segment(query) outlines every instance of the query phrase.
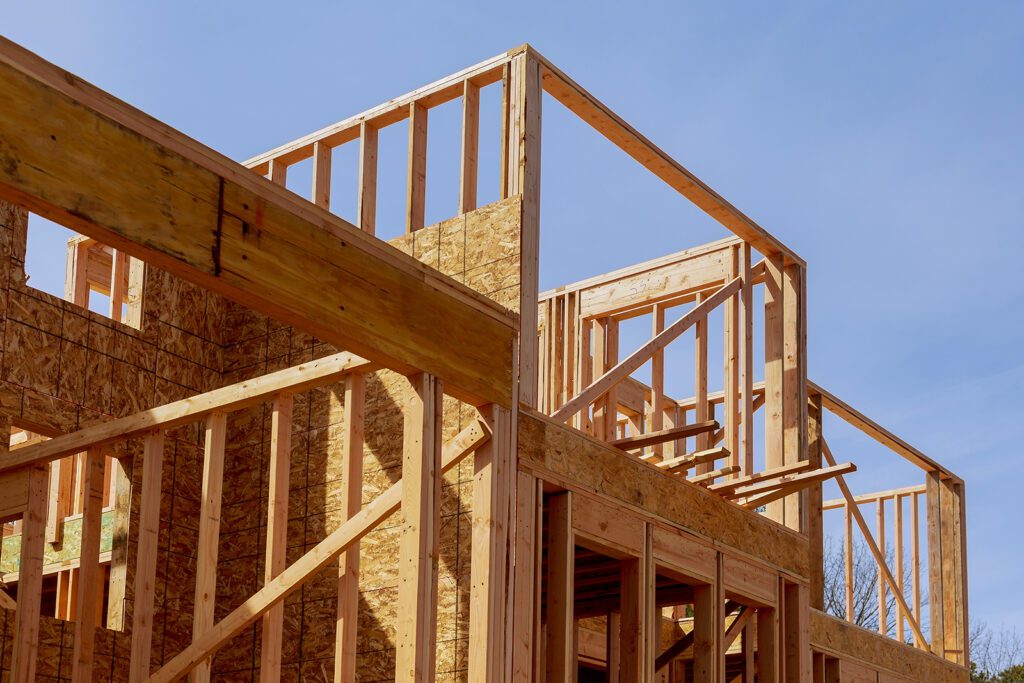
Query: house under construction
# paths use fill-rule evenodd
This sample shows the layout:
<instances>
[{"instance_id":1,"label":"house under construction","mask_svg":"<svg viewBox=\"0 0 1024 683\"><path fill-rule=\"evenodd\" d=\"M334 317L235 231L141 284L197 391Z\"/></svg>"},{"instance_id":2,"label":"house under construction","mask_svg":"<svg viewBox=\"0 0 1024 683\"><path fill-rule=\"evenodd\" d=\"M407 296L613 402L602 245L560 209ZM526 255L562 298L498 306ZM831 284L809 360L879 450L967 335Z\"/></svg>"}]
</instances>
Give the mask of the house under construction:
<instances>
[{"instance_id":1,"label":"house under construction","mask_svg":"<svg viewBox=\"0 0 1024 683\"><path fill-rule=\"evenodd\" d=\"M0 39L0 426L4 431L0 468L2 680L7 681L510 681L724 682L968 681L964 481L806 376L806 263L529 46L515 49L239 164L10 42ZM542 101L567 109L727 229L727 238L542 293L538 283ZM430 148L460 161L458 215L425 225L428 114L448 102L461 107L461 141L450 149ZM855 496L857 464L830 449L821 425L829 412L919 468L922 476ZM71 228L64 298L36 290L25 276L30 213ZM500 198L484 206L477 202L482 96L500 92ZM405 196L378 196L378 132L392 125L409 131ZM331 211L331 162L345 144L358 151L357 214L351 223ZM834 514L845 564L844 608L825 613L823 529ZM665 353L683 341L693 346L692 390L672 397L666 390ZM405 204L405 234L386 241L375 236L377 205ZM639 318L650 326L649 339L636 348L619 345L620 323ZM309 192L286 188L288 169L311 164ZM856 584L854 547L873 562L872 585ZM859 625L855 596L866 592L875 612L874 629ZM108 315L89 310L89 297L110 297ZM842 497L823 501L822 484L832 481Z\"/></svg>"}]
</instances>

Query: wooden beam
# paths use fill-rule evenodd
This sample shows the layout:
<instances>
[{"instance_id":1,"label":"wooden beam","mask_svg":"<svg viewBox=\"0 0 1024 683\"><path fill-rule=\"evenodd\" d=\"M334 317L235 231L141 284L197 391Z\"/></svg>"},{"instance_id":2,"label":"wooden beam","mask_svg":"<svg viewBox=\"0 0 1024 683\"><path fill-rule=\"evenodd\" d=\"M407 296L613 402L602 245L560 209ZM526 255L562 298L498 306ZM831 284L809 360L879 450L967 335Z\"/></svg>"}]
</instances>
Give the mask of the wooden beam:
<instances>
[{"instance_id":1,"label":"wooden beam","mask_svg":"<svg viewBox=\"0 0 1024 683\"><path fill-rule=\"evenodd\" d=\"M541 654L542 648L541 608L542 560L544 543L543 522L543 482L530 474L520 470L516 472L517 482L515 497L515 551L514 555L512 624L513 635L509 646L512 650L512 680L517 682L524 681L540 681L543 666Z\"/></svg>"},{"instance_id":2,"label":"wooden beam","mask_svg":"<svg viewBox=\"0 0 1024 683\"><path fill-rule=\"evenodd\" d=\"M365 373L350 373L345 379L343 419L344 437L341 450L341 466L344 478L341 505L347 519L354 518L362 508L362 500L365 412ZM360 560L360 545L357 540L339 558L339 573L334 664L334 683L353 683L356 675L358 623Z\"/></svg>"},{"instance_id":3,"label":"wooden beam","mask_svg":"<svg viewBox=\"0 0 1024 683\"><path fill-rule=\"evenodd\" d=\"M783 302L782 417L784 465L807 459L807 437L806 352L803 269L800 265L787 262L782 270ZM806 534L808 521L808 492L803 490L797 495L788 496L784 500L786 526Z\"/></svg>"},{"instance_id":4,"label":"wooden beam","mask_svg":"<svg viewBox=\"0 0 1024 683\"><path fill-rule=\"evenodd\" d=\"M757 626L756 630L757 646L757 661L758 683L780 683L780 631L779 608L767 606L757 608Z\"/></svg>"},{"instance_id":5,"label":"wooden beam","mask_svg":"<svg viewBox=\"0 0 1024 683\"><path fill-rule=\"evenodd\" d=\"M687 478L691 483L700 484L707 482L712 482L716 479L739 472L740 468L737 466L726 466L715 470L706 472Z\"/></svg>"},{"instance_id":6,"label":"wooden beam","mask_svg":"<svg viewBox=\"0 0 1024 683\"><path fill-rule=\"evenodd\" d=\"M731 497L737 488L784 476L805 472L811 469L810 462L800 462L795 464L756 473L709 486L709 490Z\"/></svg>"},{"instance_id":7,"label":"wooden beam","mask_svg":"<svg viewBox=\"0 0 1024 683\"><path fill-rule=\"evenodd\" d=\"M685 471L699 464L706 463L713 463L718 460L728 458L730 454L724 447L720 447L701 451L670 458L655 464L659 468L674 473Z\"/></svg>"},{"instance_id":8,"label":"wooden beam","mask_svg":"<svg viewBox=\"0 0 1024 683\"><path fill-rule=\"evenodd\" d=\"M132 493L131 462L126 458L111 458L113 489L111 504L114 516L111 535L111 558L109 568L106 628L119 631L126 630L127 623L125 617L128 574L129 540L132 512Z\"/></svg>"},{"instance_id":9,"label":"wooden beam","mask_svg":"<svg viewBox=\"0 0 1024 683\"><path fill-rule=\"evenodd\" d=\"M892 498L898 496L902 496L925 493L927 487L922 484L864 494L854 496L855 503L860 504L872 503L881 498ZM842 508L847 504L845 498L829 499L823 502L823 509L828 510Z\"/></svg>"},{"instance_id":10,"label":"wooden beam","mask_svg":"<svg viewBox=\"0 0 1024 683\"><path fill-rule=\"evenodd\" d=\"M359 132L360 148L359 153L357 205L358 227L365 232L371 235L375 234L376 218L377 190L378 129L372 125L364 122L360 125Z\"/></svg>"},{"instance_id":11,"label":"wooden beam","mask_svg":"<svg viewBox=\"0 0 1024 683\"><path fill-rule=\"evenodd\" d=\"M737 638L741 634L755 612L754 608L747 606L741 606L739 611L733 621L727 629L723 638L722 649L727 652Z\"/></svg>"},{"instance_id":12,"label":"wooden beam","mask_svg":"<svg viewBox=\"0 0 1024 683\"><path fill-rule=\"evenodd\" d=\"M656 444L660 444L676 439L689 437L713 431L719 427L717 420L705 420L705 421L684 426L671 428L610 441L610 445L626 450L633 450Z\"/></svg>"},{"instance_id":13,"label":"wooden beam","mask_svg":"<svg viewBox=\"0 0 1024 683\"><path fill-rule=\"evenodd\" d=\"M273 580L286 566L287 535L289 502L289 484L293 399L290 394L279 394L273 401L271 420L270 454L268 486L267 521L264 572L264 585ZM271 608L263 615L260 654L260 683L269 683L280 680L281 673L284 613L282 603Z\"/></svg>"},{"instance_id":14,"label":"wooden beam","mask_svg":"<svg viewBox=\"0 0 1024 683\"><path fill-rule=\"evenodd\" d=\"M47 504L48 467L35 466L27 477L27 504L23 516L17 602L17 610L15 616L16 628L13 635L13 650L10 679L14 683L30 683L34 681L39 651L39 628Z\"/></svg>"},{"instance_id":15,"label":"wooden beam","mask_svg":"<svg viewBox=\"0 0 1024 683\"><path fill-rule=\"evenodd\" d=\"M650 437L662 431L664 422L665 406L664 383L665 376L664 357L664 350L655 352L651 360L651 397L649 413L647 419L647 436ZM664 330L665 322L665 310L663 306L655 305L652 311L652 337L655 337ZM654 446L651 455L660 460L664 455L663 441L652 441L645 444ZM622 445L616 444L621 449ZM643 446L632 446L636 448Z\"/></svg>"},{"instance_id":16,"label":"wooden beam","mask_svg":"<svg viewBox=\"0 0 1024 683\"><path fill-rule=\"evenodd\" d=\"M809 564L810 568L809 585L811 608L824 611L824 537L822 507L822 483L811 484L807 491L807 529L810 557ZM821 468L822 461L820 440L822 435L822 426L823 411L820 394L808 397L809 406L807 420L807 458L803 460L811 470Z\"/></svg>"},{"instance_id":17,"label":"wooden beam","mask_svg":"<svg viewBox=\"0 0 1024 683\"><path fill-rule=\"evenodd\" d=\"M340 353L328 357L261 376L121 418L99 423L70 434L63 435L11 452L9 456L0 461L0 472L38 463L43 463L93 447L149 432L156 428L165 430L191 423L211 412L216 411L227 413L264 402L272 396L284 391L299 393L315 387L327 385L349 372L370 370L376 366L350 353Z\"/></svg>"},{"instance_id":18,"label":"wooden beam","mask_svg":"<svg viewBox=\"0 0 1024 683\"><path fill-rule=\"evenodd\" d=\"M102 571L99 563L105 458L104 452L97 448L91 448L85 456L83 490L84 494L79 559L80 565L72 661L72 683L84 683L92 680L93 661L95 646L95 635L98 619L97 603L103 597L103 587L101 583Z\"/></svg>"},{"instance_id":19,"label":"wooden beam","mask_svg":"<svg viewBox=\"0 0 1024 683\"><path fill-rule=\"evenodd\" d=\"M784 655L784 670L786 683L806 683L810 680L812 668L810 634L810 609L808 587L804 584L783 582L784 587L779 598L784 604L783 615L784 635L783 639Z\"/></svg>"},{"instance_id":20,"label":"wooden beam","mask_svg":"<svg viewBox=\"0 0 1024 683\"><path fill-rule=\"evenodd\" d=\"M772 469L785 465L785 453L783 413L784 330L783 307L783 260L780 254L766 259L767 271L764 289L764 349L765 405L764 409L765 469ZM766 516L786 526L785 507L780 500L768 505Z\"/></svg>"},{"instance_id":21,"label":"wooden beam","mask_svg":"<svg viewBox=\"0 0 1024 683\"><path fill-rule=\"evenodd\" d=\"M740 321L741 296L742 288L739 295L731 297L725 302L723 321L724 328L723 373L724 390L723 415L725 446L730 452L732 456L730 464L742 468L743 464L740 443L740 423L742 419L742 407L740 403L741 379L741 338L743 334ZM730 278L742 277L740 247L736 246L730 249Z\"/></svg>"},{"instance_id":22,"label":"wooden beam","mask_svg":"<svg viewBox=\"0 0 1024 683\"><path fill-rule=\"evenodd\" d=\"M646 613L646 581L643 557L623 559L620 566L620 597L619 663L619 683L643 683L645 641L649 636L648 629L651 621Z\"/></svg>"},{"instance_id":23,"label":"wooden beam","mask_svg":"<svg viewBox=\"0 0 1024 683\"><path fill-rule=\"evenodd\" d=\"M398 510L402 504L403 483L399 481L392 486L287 568L268 584L227 615L203 636L195 640L148 679L152 683L170 683L179 679L212 655L232 638L257 620L271 607L288 597L330 564L343 552L371 531L383 520ZM478 420L454 437L445 448L441 466L441 474L454 467L489 438L488 426Z\"/></svg>"},{"instance_id":24,"label":"wooden beam","mask_svg":"<svg viewBox=\"0 0 1024 683\"><path fill-rule=\"evenodd\" d=\"M574 598L574 541L572 529L572 492L565 492L548 497L547 560L547 580L546 603L547 626L546 663L546 680L572 682L577 680L577 660L575 643Z\"/></svg>"},{"instance_id":25,"label":"wooden beam","mask_svg":"<svg viewBox=\"0 0 1024 683\"><path fill-rule=\"evenodd\" d=\"M139 494L140 503L139 524L134 587L134 599L129 682L140 683L148 679L150 672L155 590L159 533L164 436L163 432L154 430L146 434L144 442L142 482Z\"/></svg>"},{"instance_id":26,"label":"wooden beam","mask_svg":"<svg viewBox=\"0 0 1024 683\"><path fill-rule=\"evenodd\" d=\"M742 505L747 509L754 509L781 499L788 495L801 490L815 483L838 477L856 471L856 465L848 462L841 465L835 465L817 470L787 477L785 481L773 490L755 495L748 495ZM758 487L766 485L768 481L764 483L753 485Z\"/></svg>"},{"instance_id":27,"label":"wooden beam","mask_svg":"<svg viewBox=\"0 0 1024 683\"><path fill-rule=\"evenodd\" d=\"M517 332L508 311L283 187L278 186L5 40L0 41L0 127L5 133L0 170L0 196L207 289L246 305L329 343L371 358L401 372L427 371L445 379L452 395L478 405L491 401L509 407L512 394L512 344ZM439 318L459 331L457 348L435 331Z\"/></svg>"},{"instance_id":28,"label":"wooden beam","mask_svg":"<svg viewBox=\"0 0 1024 683\"><path fill-rule=\"evenodd\" d=\"M408 399L404 408L404 429L402 483L402 522L399 551L399 579L398 602L402 607L396 620L396 681L417 682L434 680L436 647L437 571L440 525L441 469L441 429L443 394L441 382L426 372L409 378Z\"/></svg>"},{"instance_id":29,"label":"wooden beam","mask_svg":"<svg viewBox=\"0 0 1024 683\"><path fill-rule=\"evenodd\" d=\"M564 405L552 415L555 420L564 421L604 394L617 383L637 370L656 352L663 349L698 321L705 319L709 312L714 309L738 290L741 284L740 279L735 279L721 288L678 320L605 373Z\"/></svg>"},{"instance_id":30,"label":"wooden beam","mask_svg":"<svg viewBox=\"0 0 1024 683\"><path fill-rule=\"evenodd\" d=\"M214 621L217 579L217 571L227 417L227 413L215 412L209 415L206 420L202 486L202 496L196 552L196 579L192 636L194 641L200 638L213 627ZM208 683L211 675L211 661L207 659L199 663L190 675L190 683Z\"/></svg>"},{"instance_id":31,"label":"wooden beam","mask_svg":"<svg viewBox=\"0 0 1024 683\"><path fill-rule=\"evenodd\" d=\"M766 231L732 205L680 164L642 135L531 47L528 52L541 63L544 90L550 94L646 168L689 199L696 205L736 235L751 243L760 252L765 255L780 253L797 262L803 261Z\"/></svg>"}]
</instances>

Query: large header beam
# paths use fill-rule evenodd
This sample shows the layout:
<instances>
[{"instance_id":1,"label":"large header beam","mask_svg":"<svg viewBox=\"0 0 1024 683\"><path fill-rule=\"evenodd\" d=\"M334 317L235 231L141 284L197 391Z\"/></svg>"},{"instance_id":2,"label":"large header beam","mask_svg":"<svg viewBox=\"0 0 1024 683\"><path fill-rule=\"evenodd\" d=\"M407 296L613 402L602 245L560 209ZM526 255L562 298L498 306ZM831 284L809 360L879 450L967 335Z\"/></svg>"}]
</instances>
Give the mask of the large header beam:
<instances>
[{"instance_id":1,"label":"large header beam","mask_svg":"<svg viewBox=\"0 0 1024 683\"><path fill-rule=\"evenodd\" d=\"M477 404L488 402L511 406L513 342L516 334L514 317L499 306L359 229L7 40L0 38L0 196L200 285L306 331L323 340L400 371L423 370L445 379L447 392Z\"/></svg>"}]
</instances>

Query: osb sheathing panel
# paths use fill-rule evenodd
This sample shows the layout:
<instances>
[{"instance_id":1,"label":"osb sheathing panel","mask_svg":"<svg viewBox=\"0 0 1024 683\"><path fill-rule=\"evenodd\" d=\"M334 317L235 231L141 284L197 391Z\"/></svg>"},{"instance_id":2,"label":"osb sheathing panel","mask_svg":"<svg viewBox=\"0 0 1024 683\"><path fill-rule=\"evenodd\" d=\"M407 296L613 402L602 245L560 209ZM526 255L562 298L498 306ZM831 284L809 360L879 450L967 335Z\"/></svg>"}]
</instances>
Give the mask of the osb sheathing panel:
<instances>
[{"instance_id":1,"label":"osb sheathing panel","mask_svg":"<svg viewBox=\"0 0 1024 683\"><path fill-rule=\"evenodd\" d=\"M24 271L28 217L22 209L0 202L0 414L0 443L6 444L11 425L29 427L45 433L67 432L216 388L223 383L222 357L225 301L216 296L155 269L146 267L141 330L132 328L33 288ZM194 582L181 558L193 556L201 437L198 426L189 426L169 434L162 476L164 496L162 501L153 661L158 664L184 642L182 630L161 615L175 614L181 605L191 603ZM41 678L69 675L71 627L47 617L40 649ZM95 680L115 674L114 680L124 680L127 674L130 634L102 631ZM128 569L126 613L131 618L134 552L132 544ZM141 443L134 440L115 449L114 454L129 458L141 452ZM4 672L10 665L10 624L4 635L5 656L0 665ZM129 537L135 538L139 500L134 496ZM169 565L180 580L166 581ZM133 467L136 491L142 467ZM108 532L102 542L110 543Z\"/></svg>"},{"instance_id":2,"label":"osb sheathing panel","mask_svg":"<svg viewBox=\"0 0 1024 683\"><path fill-rule=\"evenodd\" d=\"M840 658L850 663L849 668L861 667L878 674L879 681L927 681L937 683L962 683L969 680L969 673L966 669L933 654L906 646L894 640L819 611L812 609L810 613L810 639L812 648Z\"/></svg>"},{"instance_id":3,"label":"osb sheathing panel","mask_svg":"<svg viewBox=\"0 0 1024 683\"><path fill-rule=\"evenodd\" d=\"M266 405L231 414L226 455L217 602L218 617L242 602L262 585L271 409ZM292 562L344 522L340 499L346 482L339 455L344 440L344 386L340 383L294 396L287 561ZM518 309L520 200L514 197L392 240L392 245L511 308ZM445 475L442 491L439 567L437 672L440 680L464 679L468 633L468 602L471 529L472 459ZM399 511L362 540L357 675L360 681L393 680L399 527L401 520ZM338 567L331 566L285 601L283 675L286 680L329 680L333 674ZM225 312L224 383L235 382L333 353L337 350L299 331L230 303ZM403 406L409 397L405 378L384 370L368 376L366 386L362 499L365 504L401 479ZM245 676L259 667L259 631L256 625L239 636L214 659L214 673L228 679ZM474 419L474 410L446 396L443 413L443 440L450 439ZM438 320L438 333L445 334L445 320Z\"/></svg>"},{"instance_id":4,"label":"osb sheathing panel","mask_svg":"<svg viewBox=\"0 0 1024 683\"><path fill-rule=\"evenodd\" d=\"M622 503L714 541L718 547L734 549L798 577L808 577L807 542L805 538L757 515L752 515L720 497L698 486L679 481L646 463L624 457L622 451L596 440L529 409L521 408L519 415L519 465L546 480L610 497Z\"/></svg>"}]
</instances>

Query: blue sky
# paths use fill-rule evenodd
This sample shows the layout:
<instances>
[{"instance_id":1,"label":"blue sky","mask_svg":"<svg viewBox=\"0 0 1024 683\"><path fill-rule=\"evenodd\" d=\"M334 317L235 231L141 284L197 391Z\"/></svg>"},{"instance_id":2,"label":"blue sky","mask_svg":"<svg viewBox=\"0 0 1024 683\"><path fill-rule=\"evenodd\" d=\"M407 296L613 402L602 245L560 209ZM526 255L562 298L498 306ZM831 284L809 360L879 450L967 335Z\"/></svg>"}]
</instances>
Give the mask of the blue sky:
<instances>
[{"instance_id":1,"label":"blue sky","mask_svg":"<svg viewBox=\"0 0 1024 683\"><path fill-rule=\"evenodd\" d=\"M809 375L963 476L968 485L972 617L1024 629L1024 605L1014 598L1024 580L1019 501L1024 373L1024 288L1019 277L1024 228L1024 2L702 3L519 3L520 14L486 3L325 3L86 3L0 2L0 32L237 160L243 159L526 41L533 45L809 262ZM545 103L543 202L542 287L554 286L714 239L723 233L699 212L551 103ZM855 482L860 491L883 487L913 471L888 466L877 446L831 421L825 428L836 457L864 462ZM428 218L451 214L455 188L450 155L429 152ZM63 278L62 258L35 264L38 280ZM431 114L432 148L435 131L455 132L454 114ZM402 215L397 202L381 207L381 224ZM484 149L481 165L485 185L496 151Z\"/></svg>"}]
</instances>

